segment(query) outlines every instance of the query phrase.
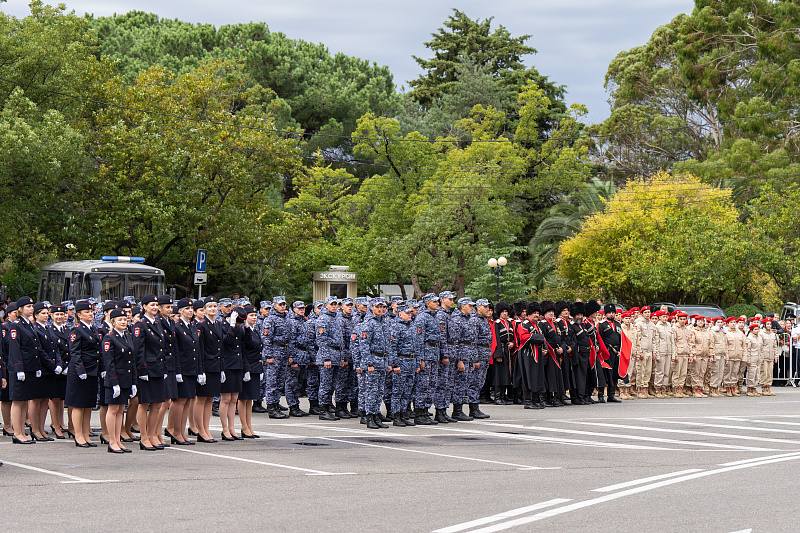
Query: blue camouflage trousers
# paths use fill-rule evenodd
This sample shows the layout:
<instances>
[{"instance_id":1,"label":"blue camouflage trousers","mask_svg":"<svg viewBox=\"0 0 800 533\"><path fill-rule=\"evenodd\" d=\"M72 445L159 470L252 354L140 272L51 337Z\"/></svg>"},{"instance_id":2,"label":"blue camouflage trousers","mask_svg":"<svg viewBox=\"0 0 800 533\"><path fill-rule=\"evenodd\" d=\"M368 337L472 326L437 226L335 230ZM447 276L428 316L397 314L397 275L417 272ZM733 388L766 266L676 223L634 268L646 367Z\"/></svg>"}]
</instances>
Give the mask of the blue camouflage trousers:
<instances>
[{"instance_id":1,"label":"blue camouflage trousers","mask_svg":"<svg viewBox=\"0 0 800 533\"><path fill-rule=\"evenodd\" d=\"M310 402L318 402L319 395L320 377L319 368L315 365L308 365L306 368L306 390L308 398Z\"/></svg>"},{"instance_id":2,"label":"blue camouflage trousers","mask_svg":"<svg viewBox=\"0 0 800 533\"><path fill-rule=\"evenodd\" d=\"M471 366L471 362L464 360L463 362L465 367L463 371L459 371L457 368L458 361L451 360L451 364L453 368L454 377L453 381L452 398L451 400L453 404L462 404L465 402L467 390L469 382L469 373Z\"/></svg>"},{"instance_id":3,"label":"blue camouflage trousers","mask_svg":"<svg viewBox=\"0 0 800 533\"><path fill-rule=\"evenodd\" d=\"M471 364L469 367L469 380L467 397L468 395L468 403L473 404L479 403L480 392L485 382L485 381L489 366L488 361L479 361L480 365L478 369L473 369Z\"/></svg>"},{"instance_id":4,"label":"blue camouflage trousers","mask_svg":"<svg viewBox=\"0 0 800 533\"><path fill-rule=\"evenodd\" d=\"M384 389L383 396L383 400L387 407L387 411L391 406L392 392L393 385L391 373L386 372L385 375Z\"/></svg>"},{"instance_id":5,"label":"blue camouflage trousers","mask_svg":"<svg viewBox=\"0 0 800 533\"><path fill-rule=\"evenodd\" d=\"M331 364L331 368L325 368L324 361L320 362L319 358L317 366L319 373L319 389L318 400L321 405L332 405L333 401L334 385L339 368L339 367L332 362Z\"/></svg>"},{"instance_id":6,"label":"blue camouflage trousers","mask_svg":"<svg viewBox=\"0 0 800 533\"><path fill-rule=\"evenodd\" d=\"M420 370L416 373L413 397L415 408L424 409L428 409L433 403L433 394L436 389L438 373L438 363L435 361L424 361L424 369L420 364Z\"/></svg>"},{"instance_id":7,"label":"blue camouflage trousers","mask_svg":"<svg viewBox=\"0 0 800 533\"><path fill-rule=\"evenodd\" d=\"M292 369L290 365L287 371L286 386L285 396L289 406L294 406L299 404L300 379L302 374L305 369L305 365L298 365L297 369Z\"/></svg>"},{"instance_id":8,"label":"blue camouflage trousers","mask_svg":"<svg viewBox=\"0 0 800 533\"><path fill-rule=\"evenodd\" d=\"M360 411L365 411L366 401L366 378L367 370L363 370L363 373L356 373L357 381L357 395L358 407Z\"/></svg>"},{"instance_id":9,"label":"blue camouflage trousers","mask_svg":"<svg viewBox=\"0 0 800 533\"><path fill-rule=\"evenodd\" d=\"M374 415L379 413L381 404L384 394L384 387L387 373L385 365L381 364L382 365L374 367L374 372L371 373L367 370L364 371L365 380L365 410L368 415Z\"/></svg>"},{"instance_id":10,"label":"blue camouflage trousers","mask_svg":"<svg viewBox=\"0 0 800 533\"><path fill-rule=\"evenodd\" d=\"M288 356L284 354L273 354L273 364L266 361L264 365L267 385L266 398L268 404L274 404L279 403L281 398L286 379L288 367Z\"/></svg>"},{"instance_id":11,"label":"blue camouflage trousers","mask_svg":"<svg viewBox=\"0 0 800 533\"><path fill-rule=\"evenodd\" d=\"M400 373L392 372L390 373L392 381L392 396L391 411L393 414L405 411L411 400L411 394L417 367L415 358L397 357L400 369Z\"/></svg>"},{"instance_id":12,"label":"blue camouflage trousers","mask_svg":"<svg viewBox=\"0 0 800 533\"><path fill-rule=\"evenodd\" d=\"M335 380L335 398L337 402L349 402L353 397L353 391L351 390L353 379L353 374L355 374L352 362L343 367L338 367Z\"/></svg>"},{"instance_id":13,"label":"blue camouflage trousers","mask_svg":"<svg viewBox=\"0 0 800 533\"><path fill-rule=\"evenodd\" d=\"M454 385L454 370L456 363L451 360L448 364L437 362L438 368L438 372L434 396L434 404L436 409L447 409L450 404L450 400Z\"/></svg>"}]
</instances>

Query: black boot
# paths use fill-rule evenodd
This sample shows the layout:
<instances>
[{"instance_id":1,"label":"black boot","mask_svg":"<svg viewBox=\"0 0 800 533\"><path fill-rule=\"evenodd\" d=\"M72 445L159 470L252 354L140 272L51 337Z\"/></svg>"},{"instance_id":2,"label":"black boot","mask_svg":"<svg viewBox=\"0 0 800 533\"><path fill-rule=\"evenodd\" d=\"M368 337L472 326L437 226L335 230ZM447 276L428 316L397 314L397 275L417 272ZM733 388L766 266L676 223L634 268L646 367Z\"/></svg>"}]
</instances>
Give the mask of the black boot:
<instances>
[{"instance_id":1,"label":"black boot","mask_svg":"<svg viewBox=\"0 0 800 533\"><path fill-rule=\"evenodd\" d=\"M264 406L262 401L257 401L259 402L254 402L253 409L252 407L252 412L257 413L265 413L268 411L267 410Z\"/></svg>"},{"instance_id":2,"label":"black boot","mask_svg":"<svg viewBox=\"0 0 800 533\"><path fill-rule=\"evenodd\" d=\"M598 394L597 403L605 403L606 401L604 397L604 388L599 388L598 386Z\"/></svg>"},{"instance_id":3,"label":"black boot","mask_svg":"<svg viewBox=\"0 0 800 533\"><path fill-rule=\"evenodd\" d=\"M608 387L607 391L608 393L608 397L607 401L610 403L622 403L622 400L615 396L615 388Z\"/></svg>"},{"instance_id":4,"label":"black boot","mask_svg":"<svg viewBox=\"0 0 800 533\"><path fill-rule=\"evenodd\" d=\"M414 414L412 413L410 409L407 409L403 414L403 420L407 426L411 427L416 426Z\"/></svg>"},{"instance_id":5,"label":"black boot","mask_svg":"<svg viewBox=\"0 0 800 533\"><path fill-rule=\"evenodd\" d=\"M309 414L312 415L317 415L321 414L321 408L320 410L318 401L310 401L310 405Z\"/></svg>"},{"instance_id":6,"label":"black boot","mask_svg":"<svg viewBox=\"0 0 800 533\"><path fill-rule=\"evenodd\" d=\"M509 394L509 397L513 398L513 404L516 405L522 405L523 403L523 399L522 394L520 390L515 389L511 388L511 394Z\"/></svg>"},{"instance_id":7,"label":"black boot","mask_svg":"<svg viewBox=\"0 0 800 533\"><path fill-rule=\"evenodd\" d=\"M448 423L455 423L459 421L454 418L453 418L449 415L448 414L446 407L444 410L443 408L443 415L445 419L446 419Z\"/></svg>"},{"instance_id":8,"label":"black boot","mask_svg":"<svg viewBox=\"0 0 800 533\"><path fill-rule=\"evenodd\" d=\"M534 402L535 402L533 393L527 392L526 392L524 396L524 409L534 409Z\"/></svg>"},{"instance_id":9,"label":"black boot","mask_svg":"<svg viewBox=\"0 0 800 533\"><path fill-rule=\"evenodd\" d=\"M279 400L279 402L276 405L279 410L284 412L288 411L288 407L282 405Z\"/></svg>"},{"instance_id":10,"label":"black boot","mask_svg":"<svg viewBox=\"0 0 800 533\"><path fill-rule=\"evenodd\" d=\"M367 424L367 416L365 412L363 410L359 412L360 420L360 424Z\"/></svg>"},{"instance_id":11,"label":"black boot","mask_svg":"<svg viewBox=\"0 0 800 533\"><path fill-rule=\"evenodd\" d=\"M393 425L397 427L406 427L407 425L404 421L400 412L398 412L393 415Z\"/></svg>"},{"instance_id":12,"label":"black boot","mask_svg":"<svg viewBox=\"0 0 800 533\"><path fill-rule=\"evenodd\" d=\"M268 415L270 419L285 419L290 417L278 409L277 404L270 404L268 408Z\"/></svg>"},{"instance_id":13,"label":"black boot","mask_svg":"<svg viewBox=\"0 0 800 533\"><path fill-rule=\"evenodd\" d=\"M375 415L366 415L364 416L365 422L362 423L365 423L368 429L380 429L380 427L376 422Z\"/></svg>"},{"instance_id":14,"label":"black boot","mask_svg":"<svg viewBox=\"0 0 800 533\"><path fill-rule=\"evenodd\" d=\"M214 401L212 405L212 415L218 417L219 417L219 403L218 401Z\"/></svg>"},{"instance_id":15,"label":"black boot","mask_svg":"<svg viewBox=\"0 0 800 533\"><path fill-rule=\"evenodd\" d=\"M482 412L479 407L479 403L472 403L468 405L470 409L469 416L475 419L487 419L491 416Z\"/></svg>"},{"instance_id":16,"label":"black boot","mask_svg":"<svg viewBox=\"0 0 800 533\"><path fill-rule=\"evenodd\" d=\"M381 422L388 422L392 421L391 419L383 415L381 411L379 409L379 412L375 415L377 419ZM391 412L387 410L387 413Z\"/></svg>"},{"instance_id":17,"label":"black boot","mask_svg":"<svg viewBox=\"0 0 800 533\"><path fill-rule=\"evenodd\" d=\"M533 396L533 408L536 409L543 409L546 407L544 399L544 395L540 393L534 393Z\"/></svg>"},{"instance_id":18,"label":"black boot","mask_svg":"<svg viewBox=\"0 0 800 533\"><path fill-rule=\"evenodd\" d=\"M347 402L337 402L335 413L336 416L342 419L349 419L353 417L347 409Z\"/></svg>"},{"instance_id":19,"label":"black boot","mask_svg":"<svg viewBox=\"0 0 800 533\"><path fill-rule=\"evenodd\" d=\"M463 413L463 404L453 404L453 411L451 417L452 418L458 421L472 421L473 419L472 417L467 415L468 414Z\"/></svg>"},{"instance_id":20,"label":"black boot","mask_svg":"<svg viewBox=\"0 0 800 533\"><path fill-rule=\"evenodd\" d=\"M290 406L289 412L289 416L294 417L304 417L309 415L310 414L306 412L301 410L298 405L292 405L294 406Z\"/></svg>"},{"instance_id":21,"label":"black boot","mask_svg":"<svg viewBox=\"0 0 800 533\"><path fill-rule=\"evenodd\" d=\"M384 429L389 427L388 425L384 424L382 418L386 418L379 414L373 415L373 419L379 428Z\"/></svg>"},{"instance_id":22,"label":"black boot","mask_svg":"<svg viewBox=\"0 0 800 533\"><path fill-rule=\"evenodd\" d=\"M448 422L447 418L445 415L445 410L441 409L436 409L436 412L434 420L437 424L447 424Z\"/></svg>"},{"instance_id":23,"label":"black boot","mask_svg":"<svg viewBox=\"0 0 800 533\"><path fill-rule=\"evenodd\" d=\"M329 410L328 405L324 405L319 408L320 413L319 415L319 419L325 421L335 421L340 419L335 416L332 405Z\"/></svg>"},{"instance_id":24,"label":"black boot","mask_svg":"<svg viewBox=\"0 0 800 533\"><path fill-rule=\"evenodd\" d=\"M336 410L337 412L336 407L332 404L328 404L327 406L327 410L329 414L333 416L336 420L340 420L342 418L337 415Z\"/></svg>"},{"instance_id":25,"label":"black boot","mask_svg":"<svg viewBox=\"0 0 800 533\"><path fill-rule=\"evenodd\" d=\"M416 425L432 425L435 423L424 415L423 412L425 410L417 408L414 412L414 420Z\"/></svg>"},{"instance_id":26,"label":"black boot","mask_svg":"<svg viewBox=\"0 0 800 533\"><path fill-rule=\"evenodd\" d=\"M350 404L350 408L351 418L356 418L361 416L361 412L358 408L357 402L355 401L351 401Z\"/></svg>"}]
</instances>

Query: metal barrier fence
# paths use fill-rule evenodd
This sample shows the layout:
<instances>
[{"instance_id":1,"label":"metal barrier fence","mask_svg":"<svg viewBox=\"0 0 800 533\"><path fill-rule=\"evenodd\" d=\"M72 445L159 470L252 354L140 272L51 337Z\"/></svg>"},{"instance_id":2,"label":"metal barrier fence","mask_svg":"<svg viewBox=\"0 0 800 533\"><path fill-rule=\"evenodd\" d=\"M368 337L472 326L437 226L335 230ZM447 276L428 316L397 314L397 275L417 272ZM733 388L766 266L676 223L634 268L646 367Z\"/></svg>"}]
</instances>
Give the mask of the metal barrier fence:
<instances>
[{"instance_id":1,"label":"metal barrier fence","mask_svg":"<svg viewBox=\"0 0 800 533\"><path fill-rule=\"evenodd\" d=\"M791 335L788 333L778 334L779 351L778 362L774 363L773 372L773 381L777 382L782 381L789 385L796 387L800 381L800 366L797 361L800 357L800 344L792 341Z\"/></svg>"}]
</instances>

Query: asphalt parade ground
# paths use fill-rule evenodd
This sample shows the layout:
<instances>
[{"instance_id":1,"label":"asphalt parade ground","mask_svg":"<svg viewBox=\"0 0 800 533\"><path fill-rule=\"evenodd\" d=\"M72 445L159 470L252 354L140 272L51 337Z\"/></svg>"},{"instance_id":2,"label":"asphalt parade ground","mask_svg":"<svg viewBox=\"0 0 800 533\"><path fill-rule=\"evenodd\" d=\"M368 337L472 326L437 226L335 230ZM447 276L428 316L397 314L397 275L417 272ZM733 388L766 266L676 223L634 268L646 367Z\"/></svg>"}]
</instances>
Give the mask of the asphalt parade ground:
<instances>
[{"instance_id":1,"label":"asphalt parade ground","mask_svg":"<svg viewBox=\"0 0 800 533\"><path fill-rule=\"evenodd\" d=\"M643 400L527 411L518 406L481 406L491 419L444 425L368 430L355 419L323 423L315 417L269 420L266 414L253 414L253 424L260 439L168 448L158 452L135 451L124 455L109 454L103 445L90 449L76 448L71 440L13 446L8 436L0 440L3 529L7 531L37 529L143 531L213 531L257 528L261 531L413 531L442 533L511 531L612 531L795 532L800 530L795 483L800 475L800 389L774 387L776 397ZM219 439L219 419L212 417L212 434Z\"/></svg>"}]
</instances>

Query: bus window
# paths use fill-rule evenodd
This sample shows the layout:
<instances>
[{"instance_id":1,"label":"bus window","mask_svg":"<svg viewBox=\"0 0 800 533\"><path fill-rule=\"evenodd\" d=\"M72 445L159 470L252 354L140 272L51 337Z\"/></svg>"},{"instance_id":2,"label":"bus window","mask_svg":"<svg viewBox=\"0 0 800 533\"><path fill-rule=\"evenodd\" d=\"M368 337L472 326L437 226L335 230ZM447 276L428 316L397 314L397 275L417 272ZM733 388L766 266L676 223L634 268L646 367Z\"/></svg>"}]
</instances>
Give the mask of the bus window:
<instances>
[{"instance_id":1,"label":"bus window","mask_svg":"<svg viewBox=\"0 0 800 533\"><path fill-rule=\"evenodd\" d=\"M44 299L56 304L60 303L62 301L61 296L63 292L65 273L57 271L50 271L48 274L47 286L43 292Z\"/></svg>"},{"instance_id":2,"label":"bus window","mask_svg":"<svg viewBox=\"0 0 800 533\"><path fill-rule=\"evenodd\" d=\"M99 301L120 299L124 296L123 291L123 284L124 278L122 274L96 273L85 274L84 281L84 292L88 297L92 297Z\"/></svg>"},{"instance_id":3,"label":"bus window","mask_svg":"<svg viewBox=\"0 0 800 533\"><path fill-rule=\"evenodd\" d=\"M144 295L151 294L162 294L162 290L161 286L163 282L163 278L159 276L143 274L127 274L128 284L128 290L127 295L133 296L137 302L141 300Z\"/></svg>"}]
</instances>

